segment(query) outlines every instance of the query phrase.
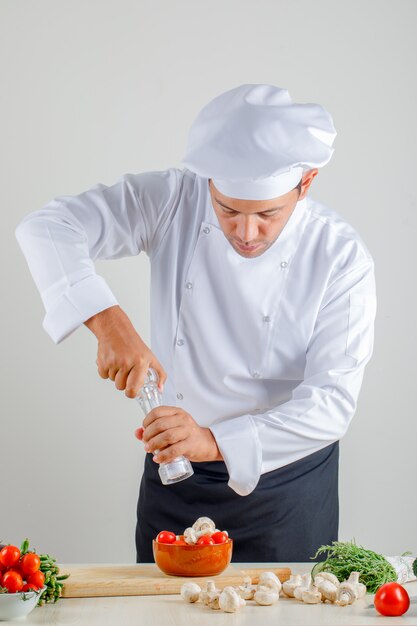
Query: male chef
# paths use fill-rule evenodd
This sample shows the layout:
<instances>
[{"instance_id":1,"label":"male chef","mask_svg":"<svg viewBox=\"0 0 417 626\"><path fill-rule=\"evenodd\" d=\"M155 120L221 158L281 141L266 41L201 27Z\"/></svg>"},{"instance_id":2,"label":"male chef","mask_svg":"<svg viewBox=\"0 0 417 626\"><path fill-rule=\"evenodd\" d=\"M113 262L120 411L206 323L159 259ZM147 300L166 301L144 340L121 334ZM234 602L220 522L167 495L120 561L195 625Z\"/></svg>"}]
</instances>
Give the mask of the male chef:
<instances>
[{"instance_id":1,"label":"male chef","mask_svg":"<svg viewBox=\"0 0 417 626\"><path fill-rule=\"evenodd\" d=\"M17 228L17 237L46 308L43 327L57 344L84 323L98 338L98 374L109 379L130 398L136 397L150 367L158 372L163 404L146 415L138 434L147 452L139 495L136 539L138 563L152 561L152 539L164 528L180 534L200 516L209 516L234 539L234 561L308 561L320 545L338 539L338 442L346 432L355 409L365 367L372 354L375 299L373 261L361 238L343 218L307 195L314 178L332 156L335 131L331 117L319 104L295 104L286 90L271 85L245 84L218 95L201 110L191 127L182 167L127 175L109 187L101 184L74 197L62 196L25 218ZM94 266L95 259L114 259L146 252L151 262L151 344L147 346ZM161 485L157 465L184 454L193 464L193 477L169 486Z\"/></svg>"}]
</instances>

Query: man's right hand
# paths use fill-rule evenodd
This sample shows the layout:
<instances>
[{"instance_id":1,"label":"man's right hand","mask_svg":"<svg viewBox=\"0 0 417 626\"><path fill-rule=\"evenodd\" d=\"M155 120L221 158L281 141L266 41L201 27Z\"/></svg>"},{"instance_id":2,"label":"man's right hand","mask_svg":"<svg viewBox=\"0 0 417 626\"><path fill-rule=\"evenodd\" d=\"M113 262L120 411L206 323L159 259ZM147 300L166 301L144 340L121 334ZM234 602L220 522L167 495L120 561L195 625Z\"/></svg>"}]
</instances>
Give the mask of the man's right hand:
<instances>
[{"instance_id":1,"label":"man's right hand","mask_svg":"<svg viewBox=\"0 0 417 626\"><path fill-rule=\"evenodd\" d=\"M130 398L136 398L145 379L148 369L152 368L157 372L159 379L159 388L162 392L163 385L167 377L166 373L157 359L138 334L127 316L120 307L116 305L108 308L90 318L84 323L96 336L98 340L98 352L96 361L99 375L105 379L109 378L114 381L117 390L125 390L125 395Z\"/></svg>"}]
</instances>

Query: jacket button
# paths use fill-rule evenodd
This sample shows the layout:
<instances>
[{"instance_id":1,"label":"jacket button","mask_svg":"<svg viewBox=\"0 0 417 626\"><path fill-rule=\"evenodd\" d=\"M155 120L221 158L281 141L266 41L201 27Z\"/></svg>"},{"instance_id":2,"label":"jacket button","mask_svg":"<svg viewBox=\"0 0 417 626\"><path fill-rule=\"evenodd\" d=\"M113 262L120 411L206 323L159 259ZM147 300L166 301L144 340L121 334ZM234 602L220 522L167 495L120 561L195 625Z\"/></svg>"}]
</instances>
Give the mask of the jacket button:
<instances>
[{"instance_id":1,"label":"jacket button","mask_svg":"<svg viewBox=\"0 0 417 626\"><path fill-rule=\"evenodd\" d=\"M191 290L193 287L193 283L191 282L187 282L185 286L187 290Z\"/></svg>"},{"instance_id":2,"label":"jacket button","mask_svg":"<svg viewBox=\"0 0 417 626\"><path fill-rule=\"evenodd\" d=\"M183 346L185 342L184 341L183 339L178 339L176 342L177 345L179 346Z\"/></svg>"},{"instance_id":3,"label":"jacket button","mask_svg":"<svg viewBox=\"0 0 417 626\"><path fill-rule=\"evenodd\" d=\"M211 230L210 227L207 226L203 228L203 232L206 234L209 234Z\"/></svg>"},{"instance_id":4,"label":"jacket button","mask_svg":"<svg viewBox=\"0 0 417 626\"><path fill-rule=\"evenodd\" d=\"M182 400L183 398L183 394L179 393L177 393L176 396L178 400Z\"/></svg>"},{"instance_id":5,"label":"jacket button","mask_svg":"<svg viewBox=\"0 0 417 626\"><path fill-rule=\"evenodd\" d=\"M265 323L269 323L271 321L271 317L268 315L264 316L263 315L263 320Z\"/></svg>"},{"instance_id":6,"label":"jacket button","mask_svg":"<svg viewBox=\"0 0 417 626\"><path fill-rule=\"evenodd\" d=\"M261 376L262 375L258 372L253 372L252 377L256 379L259 379Z\"/></svg>"},{"instance_id":7,"label":"jacket button","mask_svg":"<svg viewBox=\"0 0 417 626\"><path fill-rule=\"evenodd\" d=\"M288 262L287 261L283 261L280 263L280 267L284 269L288 266Z\"/></svg>"}]
</instances>

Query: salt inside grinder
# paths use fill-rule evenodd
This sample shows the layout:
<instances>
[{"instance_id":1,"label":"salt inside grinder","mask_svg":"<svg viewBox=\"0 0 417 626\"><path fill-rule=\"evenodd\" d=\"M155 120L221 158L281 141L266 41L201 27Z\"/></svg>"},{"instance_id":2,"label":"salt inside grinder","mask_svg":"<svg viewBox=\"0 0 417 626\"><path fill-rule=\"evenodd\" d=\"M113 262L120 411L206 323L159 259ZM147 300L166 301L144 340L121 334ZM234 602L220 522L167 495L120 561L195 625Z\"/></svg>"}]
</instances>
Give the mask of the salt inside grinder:
<instances>
[{"instance_id":1,"label":"salt inside grinder","mask_svg":"<svg viewBox=\"0 0 417 626\"><path fill-rule=\"evenodd\" d=\"M179 456L169 463L160 463L158 471L163 485L175 483L190 477L194 473L190 461L183 456ZM139 394L136 399L140 405L145 416L153 409L161 405L161 395L158 389L158 378L157 374L153 369L149 369L145 381L140 390ZM157 449L153 454L158 454Z\"/></svg>"}]
</instances>

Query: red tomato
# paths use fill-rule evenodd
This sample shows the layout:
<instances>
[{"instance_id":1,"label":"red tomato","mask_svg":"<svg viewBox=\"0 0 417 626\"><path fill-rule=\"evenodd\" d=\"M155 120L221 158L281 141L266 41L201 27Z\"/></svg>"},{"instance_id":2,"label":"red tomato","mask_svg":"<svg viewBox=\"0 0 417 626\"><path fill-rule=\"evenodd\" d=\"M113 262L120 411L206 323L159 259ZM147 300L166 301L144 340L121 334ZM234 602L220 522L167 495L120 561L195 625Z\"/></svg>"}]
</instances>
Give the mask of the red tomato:
<instances>
[{"instance_id":1,"label":"red tomato","mask_svg":"<svg viewBox=\"0 0 417 626\"><path fill-rule=\"evenodd\" d=\"M374 600L374 604L377 611L384 616L399 616L404 614L409 609L410 603L410 599L408 593L404 587L397 583L393 582L382 585L376 592Z\"/></svg>"},{"instance_id":2,"label":"red tomato","mask_svg":"<svg viewBox=\"0 0 417 626\"><path fill-rule=\"evenodd\" d=\"M17 564L20 558L20 550L16 546L6 545L0 552L0 561L3 565L7 567L11 567Z\"/></svg>"},{"instance_id":3,"label":"red tomato","mask_svg":"<svg viewBox=\"0 0 417 626\"><path fill-rule=\"evenodd\" d=\"M38 555L34 553L29 552L22 557L20 564L21 569L24 574L31 574L39 570L40 566L40 559Z\"/></svg>"},{"instance_id":4,"label":"red tomato","mask_svg":"<svg viewBox=\"0 0 417 626\"><path fill-rule=\"evenodd\" d=\"M25 592L32 591L38 591L39 589L39 587L33 584L25 583L27 584L24 584L21 590L21 591Z\"/></svg>"},{"instance_id":5,"label":"red tomato","mask_svg":"<svg viewBox=\"0 0 417 626\"><path fill-rule=\"evenodd\" d=\"M214 541L211 536L212 535L204 535L200 537L197 542L197 545L214 545L215 542Z\"/></svg>"},{"instance_id":6,"label":"red tomato","mask_svg":"<svg viewBox=\"0 0 417 626\"><path fill-rule=\"evenodd\" d=\"M2 577L2 586L6 588L9 593L14 593L18 592L22 589L23 585L23 581L21 575L17 572L12 570L8 570Z\"/></svg>"},{"instance_id":7,"label":"red tomato","mask_svg":"<svg viewBox=\"0 0 417 626\"><path fill-rule=\"evenodd\" d=\"M173 532L169 531L162 531L158 534L157 538L157 542L163 543L167 543L171 544L175 542L176 540L176 536Z\"/></svg>"},{"instance_id":8,"label":"red tomato","mask_svg":"<svg viewBox=\"0 0 417 626\"><path fill-rule=\"evenodd\" d=\"M27 576L27 580L26 578L28 584L33 584L39 587L39 588L43 587L45 580L45 576L41 570L38 570L33 573Z\"/></svg>"},{"instance_id":9,"label":"red tomato","mask_svg":"<svg viewBox=\"0 0 417 626\"><path fill-rule=\"evenodd\" d=\"M211 536L214 541L214 543L218 544L225 543L229 540L228 536L225 532L219 531L214 533Z\"/></svg>"}]
</instances>

